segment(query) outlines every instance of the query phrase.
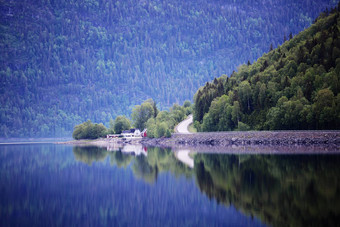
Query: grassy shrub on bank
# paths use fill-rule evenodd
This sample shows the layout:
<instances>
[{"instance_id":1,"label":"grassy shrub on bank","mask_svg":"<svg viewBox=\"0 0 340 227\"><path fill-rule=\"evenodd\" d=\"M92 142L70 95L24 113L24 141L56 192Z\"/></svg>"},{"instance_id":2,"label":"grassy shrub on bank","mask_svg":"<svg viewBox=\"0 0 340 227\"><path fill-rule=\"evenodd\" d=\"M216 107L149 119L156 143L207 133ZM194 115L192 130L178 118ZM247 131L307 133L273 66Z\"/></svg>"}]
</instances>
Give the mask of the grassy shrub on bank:
<instances>
[{"instance_id":1,"label":"grassy shrub on bank","mask_svg":"<svg viewBox=\"0 0 340 227\"><path fill-rule=\"evenodd\" d=\"M89 120L81 124L75 126L72 136L73 138L77 140L82 139L96 139L102 137L104 137L107 133L107 128L102 124L94 124Z\"/></svg>"}]
</instances>

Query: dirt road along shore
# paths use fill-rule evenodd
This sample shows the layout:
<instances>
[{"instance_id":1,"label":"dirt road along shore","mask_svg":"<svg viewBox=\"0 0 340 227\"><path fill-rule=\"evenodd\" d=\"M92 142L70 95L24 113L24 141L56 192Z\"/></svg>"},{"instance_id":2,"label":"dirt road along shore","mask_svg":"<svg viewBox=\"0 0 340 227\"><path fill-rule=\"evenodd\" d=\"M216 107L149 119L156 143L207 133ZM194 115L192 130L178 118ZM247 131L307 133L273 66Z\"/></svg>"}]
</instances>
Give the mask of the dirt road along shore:
<instances>
[{"instance_id":1,"label":"dirt road along shore","mask_svg":"<svg viewBox=\"0 0 340 227\"><path fill-rule=\"evenodd\" d=\"M194 116L190 115L186 119L178 124L175 130L175 132L183 134L191 134L188 129L189 125L193 122L193 117Z\"/></svg>"}]
</instances>

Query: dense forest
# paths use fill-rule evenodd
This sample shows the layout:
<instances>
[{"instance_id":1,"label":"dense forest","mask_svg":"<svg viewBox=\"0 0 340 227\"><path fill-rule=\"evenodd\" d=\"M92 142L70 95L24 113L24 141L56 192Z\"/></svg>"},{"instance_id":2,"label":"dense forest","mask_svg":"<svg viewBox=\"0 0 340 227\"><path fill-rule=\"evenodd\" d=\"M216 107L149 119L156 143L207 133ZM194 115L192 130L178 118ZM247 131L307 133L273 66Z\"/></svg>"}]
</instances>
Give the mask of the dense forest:
<instances>
[{"instance_id":1,"label":"dense forest","mask_svg":"<svg viewBox=\"0 0 340 227\"><path fill-rule=\"evenodd\" d=\"M290 130L313 129L340 129L340 16L338 7L321 14L312 26L284 43L275 49L264 55L252 64L246 64L239 67L237 72L233 72L230 77L224 76L215 79L199 89L195 95L195 106L194 113L195 125L199 131L257 130Z\"/></svg>"},{"instance_id":2,"label":"dense forest","mask_svg":"<svg viewBox=\"0 0 340 227\"><path fill-rule=\"evenodd\" d=\"M129 115L135 105L149 98L153 98L158 104L160 109L168 108L174 103L182 104L185 99L191 99L195 91L206 82L219 75L230 74L235 67L246 62L253 62L270 48L270 43L275 47L279 45L291 34L295 34L309 26L321 11L336 5L338 1L332 0L272 1L268 0L248 1L215 1L202 0L198 1L162 0L153 1L141 0L114 1L98 0L36 0L10 1L0 1L0 137L36 136L41 137L71 135L73 126L89 119L94 122L104 122L107 126L109 121L119 115Z\"/></svg>"}]
</instances>

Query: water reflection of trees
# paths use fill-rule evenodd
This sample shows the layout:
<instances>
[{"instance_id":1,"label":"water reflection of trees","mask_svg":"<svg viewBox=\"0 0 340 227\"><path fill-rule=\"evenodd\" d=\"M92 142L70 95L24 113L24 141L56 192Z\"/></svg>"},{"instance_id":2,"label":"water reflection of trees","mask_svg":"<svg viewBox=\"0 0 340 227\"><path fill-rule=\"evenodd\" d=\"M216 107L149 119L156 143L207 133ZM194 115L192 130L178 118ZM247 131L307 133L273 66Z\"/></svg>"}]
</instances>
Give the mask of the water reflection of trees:
<instances>
[{"instance_id":1,"label":"water reflection of trees","mask_svg":"<svg viewBox=\"0 0 340 227\"><path fill-rule=\"evenodd\" d=\"M215 198L219 202L223 203L227 205L232 204L239 209L248 214L256 216L268 223L275 226L333 226L340 222L340 200L338 195L340 188L340 170L338 167L340 163L340 156L334 155L315 155L311 156L303 155L298 156L258 155L224 155L198 154L195 158L195 170L197 182L200 189L211 198Z\"/></svg>"},{"instance_id":2,"label":"water reflection of trees","mask_svg":"<svg viewBox=\"0 0 340 227\"><path fill-rule=\"evenodd\" d=\"M88 165L92 165L93 162L96 162L105 160L108 154L107 150L105 150L105 149L93 146L88 146L90 147L75 147L73 148L73 152L77 161L81 161L88 164Z\"/></svg>"},{"instance_id":3,"label":"water reflection of trees","mask_svg":"<svg viewBox=\"0 0 340 227\"><path fill-rule=\"evenodd\" d=\"M126 153L119 149L116 151L108 151L107 149L96 147L74 147L73 150L76 160L83 162L91 166L93 162L102 162L108 158L110 159L110 164L115 165L120 168L126 168L131 162L133 172L136 177L144 180L147 182L156 182L159 172L169 172L173 173L176 177L184 175L188 177L192 175L192 170L177 160L174 154L170 149L152 148L148 148L147 156L141 155L136 156L131 153Z\"/></svg>"},{"instance_id":4,"label":"water reflection of trees","mask_svg":"<svg viewBox=\"0 0 340 227\"><path fill-rule=\"evenodd\" d=\"M163 172L169 172L173 173L177 177L184 175L188 177L192 175L192 170L178 160L170 149L153 148L149 148L147 157L143 156L137 156L134 163L133 168L132 166L135 175L149 182L153 182L157 180L158 173Z\"/></svg>"},{"instance_id":5,"label":"water reflection of trees","mask_svg":"<svg viewBox=\"0 0 340 227\"><path fill-rule=\"evenodd\" d=\"M116 164L119 168L126 168L131 162L133 158L134 157L128 154L122 153L121 150L117 150L119 151L111 152L109 153L110 159L110 164L112 165Z\"/></svg>"},{"instance_id":6,"label":"water reflection of trees","mask_svg":"<svg viewBox=\"0 0 340 227\"><path fill-rule=\"evenodd\" d=\"M195 155L195 168L192 170L177 160L174 154L170 149L148 148L147 156L141 155L137 156L122 152L121 150L113 151L95 147L75 147L73 151L76 159L90 165L94 162L101 162L109 158L111 165L115 165L120 168L125 168L130 165L135 176L147 182L155 182L160 172L170 172L177 176L185 176L189 177L195 174L197 183L201 191L208 196L228 206L231 204L246 214L258 217L270 225L279 226L333 226L340 222L340 199L338 195L340 191L340 156L336 155L235 155L201 154Z\"/></svg>"}]
</instances>

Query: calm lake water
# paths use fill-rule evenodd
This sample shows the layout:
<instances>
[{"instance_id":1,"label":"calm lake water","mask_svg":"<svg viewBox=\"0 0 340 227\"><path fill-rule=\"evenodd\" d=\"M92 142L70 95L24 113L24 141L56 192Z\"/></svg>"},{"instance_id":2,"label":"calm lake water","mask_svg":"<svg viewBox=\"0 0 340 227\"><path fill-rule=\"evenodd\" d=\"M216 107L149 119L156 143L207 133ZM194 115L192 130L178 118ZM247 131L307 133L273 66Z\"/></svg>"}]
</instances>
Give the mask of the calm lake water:
<instances>
[{"instance_id":1,"label":"calm lake water","mask_svg":"<svg viewBox=\"0 0 340 227\"><path fill-rule=\"evenodd\" d=\"M86 148L48 144L34 144L32 145L0 145L0 226L7 226L337 226L340 222L340 155L331 154L315 155L246 155L224 154L201 154L189 155L194 164L193 168L178 159L181 155L170 150L151 148L133 152L129 149L114 151L93 147Z\"/></svg>"}]
</instances>

